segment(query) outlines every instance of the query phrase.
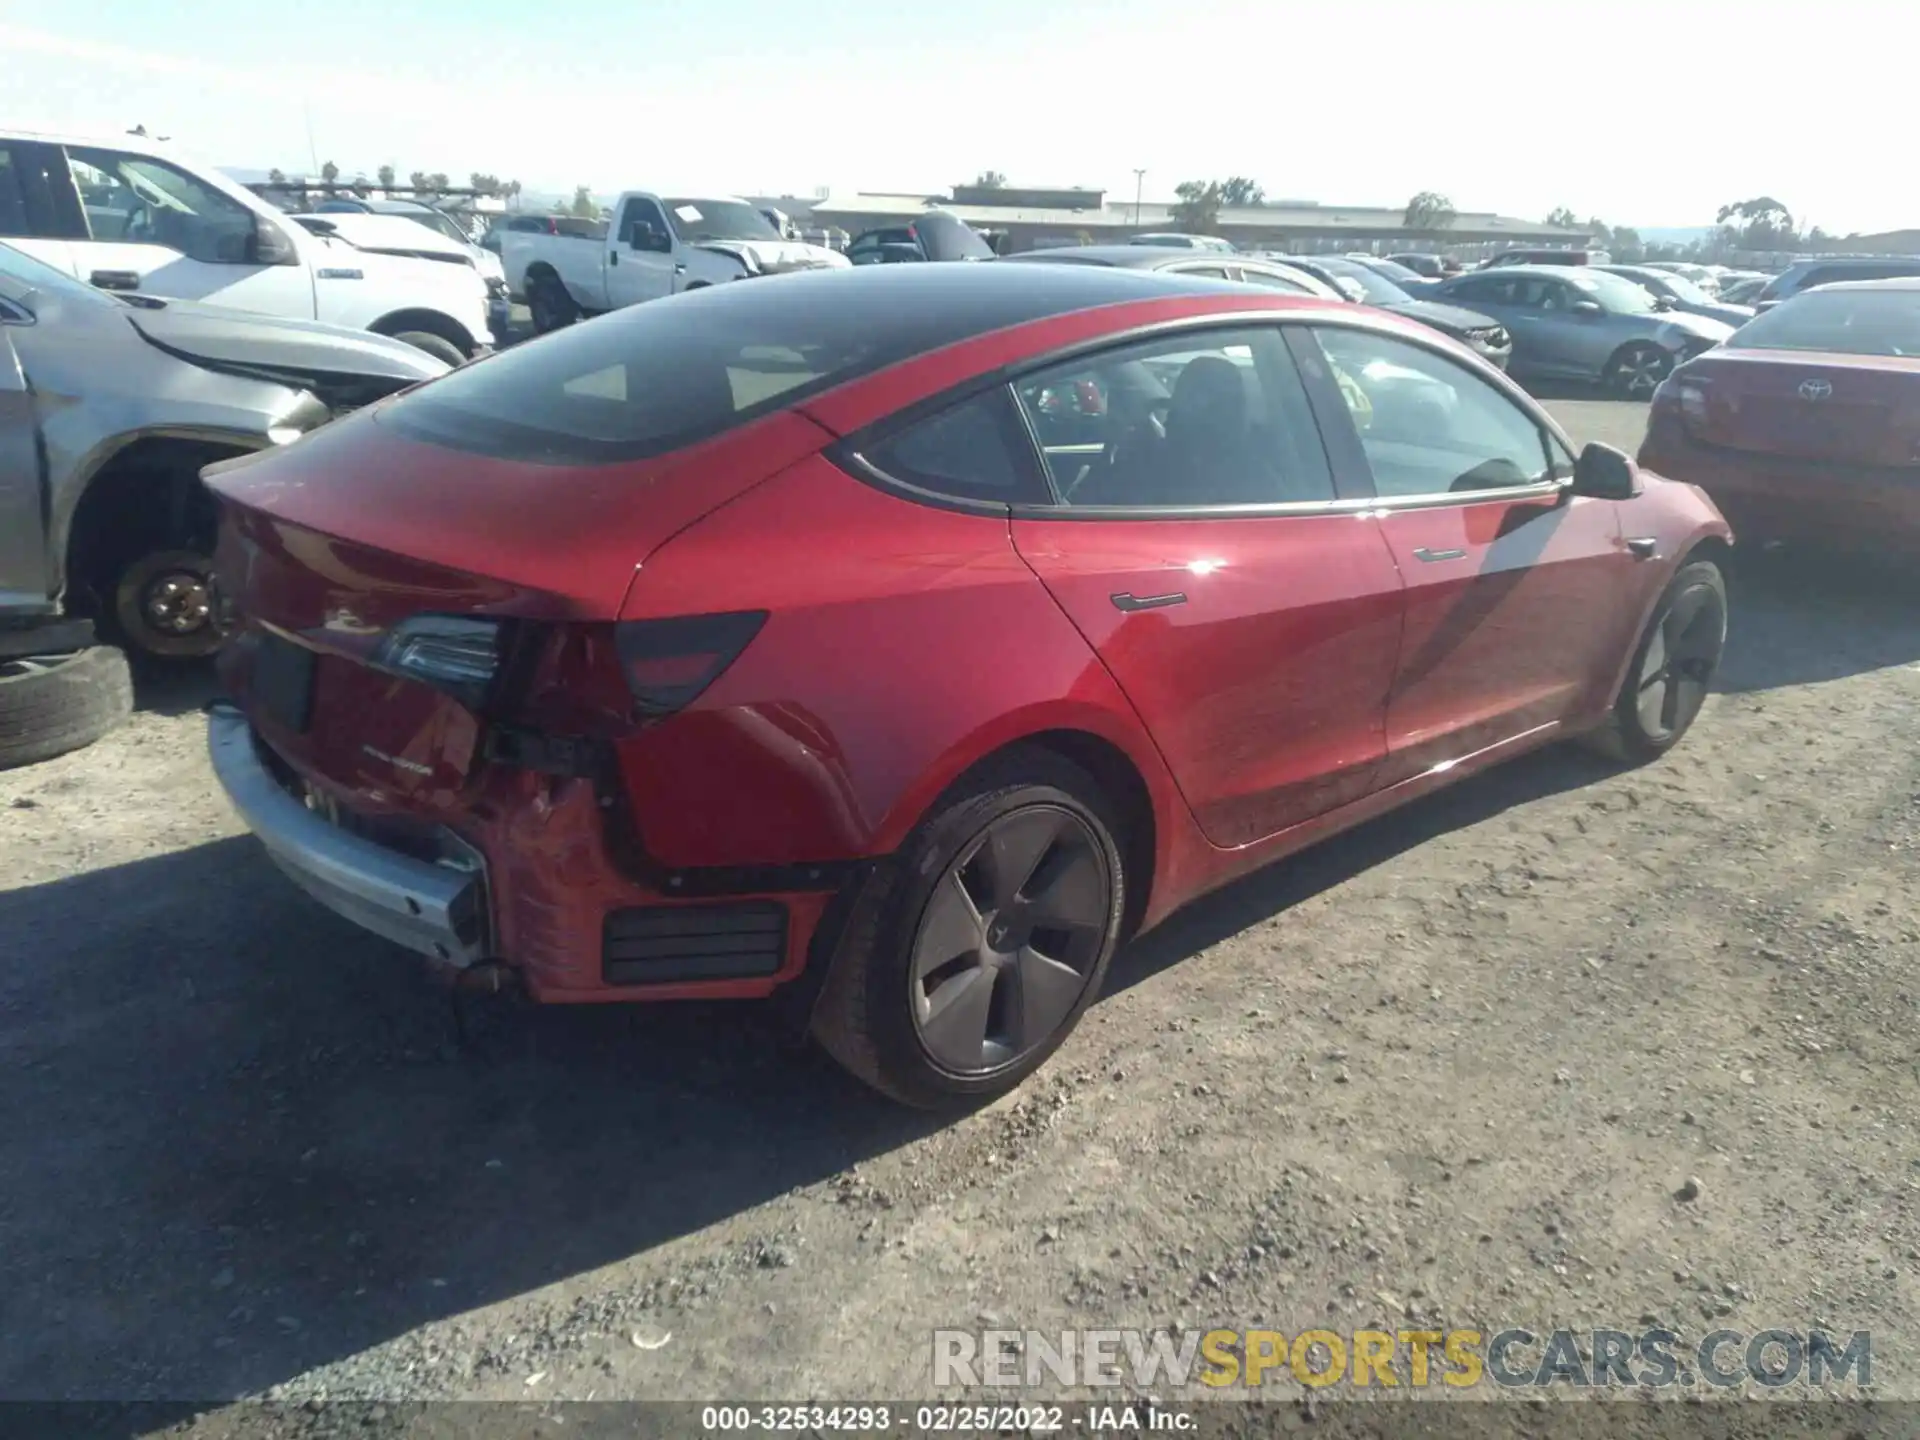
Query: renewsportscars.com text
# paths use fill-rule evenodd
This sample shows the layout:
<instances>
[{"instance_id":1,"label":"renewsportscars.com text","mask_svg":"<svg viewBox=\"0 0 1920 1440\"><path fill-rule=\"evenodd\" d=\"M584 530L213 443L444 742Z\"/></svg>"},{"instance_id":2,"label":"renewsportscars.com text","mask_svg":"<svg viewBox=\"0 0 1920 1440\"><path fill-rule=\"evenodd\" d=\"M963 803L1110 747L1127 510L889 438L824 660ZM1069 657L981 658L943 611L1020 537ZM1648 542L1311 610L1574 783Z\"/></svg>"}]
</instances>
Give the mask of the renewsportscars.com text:
<instances>
[{"instance_id":1,"label":"renewsportscars.com text","mask_svg":"<svg viewBox=\"0 0 1920 1440\"><path fill-rule=\"evenodd\" d=\"M1204 1386L1218 1390L1292 1381L1315 1389L1345 1383L1358 1388L1501 1387L1647 1388L1734 1387L1752 1383L1768 1388L1872 1385L1871 1334L1861 1330L1838 1336L1822 1330L1714 1331L1692 1344L1667 1329L1534 1332L1516 1327L1487 1334L1476 1330L1359 1330L1346 1334L1316 1328L1289 1334L1274 1329L1205 1331L1083 1330L1079 1331L945 1330L934 1332L932 1379L937 1388L984 1386L1026 1387Z\"/></svg>"}]
</instances>

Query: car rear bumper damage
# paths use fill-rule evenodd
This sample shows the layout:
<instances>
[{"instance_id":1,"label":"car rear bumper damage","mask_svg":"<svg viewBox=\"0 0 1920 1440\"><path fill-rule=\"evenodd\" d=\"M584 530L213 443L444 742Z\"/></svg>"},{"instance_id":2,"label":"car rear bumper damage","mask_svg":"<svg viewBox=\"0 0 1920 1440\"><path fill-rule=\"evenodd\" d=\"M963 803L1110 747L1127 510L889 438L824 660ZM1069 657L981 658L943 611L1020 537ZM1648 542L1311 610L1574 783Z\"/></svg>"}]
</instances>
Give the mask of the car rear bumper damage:
<instances>
[{"instance_id":1,"label":"car rear bumper damage","mask_svg":"<svg viewBox=\"0 0 1920 1440\"><path fill-rule=\"evenodd\" d=\"M503 767L482 782L483 805L468 834L414 824L404 850L389 842L380 817L356 813L319 783L306 780L258 734L244 711L223 702L210 711L208 744L214 770L229 800L281 871L310 896L342 918L460 973L510 967L533 1000L548 1003L595 1003L679 999L748 999L769 996L807 973L817 932L839 892L856 890L867 865L641 874L616 858L607 838L605 811L589 782Z\"/></svg>"},{"instance_id":2,"label":"car rear bumper damage","mask_svg":"<svg viewBox=\"0 0 1920 1440\"><path fill-rule=\"evenodd\" d=\"M277 867L320 904L369 931L440 962L464 968L488 958L485 867L477 855L436 863L402 854L343 829L297 798L266 763L247 718L236 709L216 708L210 713L208 743L213 769L232 806L260 840Z\"/></svg>"}]
</instances>

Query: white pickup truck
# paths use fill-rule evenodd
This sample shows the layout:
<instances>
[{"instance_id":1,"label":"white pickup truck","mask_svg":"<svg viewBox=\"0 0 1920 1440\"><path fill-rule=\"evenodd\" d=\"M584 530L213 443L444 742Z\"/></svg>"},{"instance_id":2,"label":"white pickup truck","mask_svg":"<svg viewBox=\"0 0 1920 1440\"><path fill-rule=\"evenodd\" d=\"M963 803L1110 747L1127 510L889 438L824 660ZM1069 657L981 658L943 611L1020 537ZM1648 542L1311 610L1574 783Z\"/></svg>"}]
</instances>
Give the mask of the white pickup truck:
<instances>
[{"instance_id":1,"label":"white pickup truck","mask_svg":"<svg viewBox=\"0 0 1920 1440\"><path fill-rule=\"evenodd\" d=\"M502 236L502 255L509 289L527 304L535 330L545 332L590 315L717 283L798 270L844 268L851 262L833 250L784 238L758 209L741 198L662 197L647 191L623 193L604 233L597 238L509 231Z\"/></svg>"},{"instance_id":2,"label":"white pickup truck","mask_svg":"<svg viewBox=\"0 0 1920 1440\"><path fill-rule=\"evenodd\" d=\"M98 288L195 301L291 319L316 320L402 339L454 364L496 343L489 324L487 287L477 269L412 257L374 253L310 232L227 176L182 157L168 144L130 135L100 140L0 130L0 240Z\"/></svg>"}]
</instances>

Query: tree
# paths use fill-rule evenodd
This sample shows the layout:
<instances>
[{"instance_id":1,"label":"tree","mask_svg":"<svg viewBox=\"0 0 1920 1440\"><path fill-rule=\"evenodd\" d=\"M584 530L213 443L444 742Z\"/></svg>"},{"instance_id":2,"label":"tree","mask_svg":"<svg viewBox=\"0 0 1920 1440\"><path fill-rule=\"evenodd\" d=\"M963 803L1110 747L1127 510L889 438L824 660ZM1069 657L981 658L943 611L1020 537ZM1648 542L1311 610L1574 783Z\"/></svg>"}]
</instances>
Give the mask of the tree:
<instances>
[{"instance_id":1,"label":"tree","mask_svg":"<svg viewBox=\"0 0 1920 1440\"><path fill-rule=\"evenodd\" d=\"M581 185L577 187L567 212L575 217L594 219L598 213L598 208L589 186Z\"/></svg>"},{"instance_id":2,"label":"tree","mask_svg":"<svg viewBox=\"0 0 1920 1440\"><path fill-rule=\"evenodd\" d=\"M469 177L470 187L483 196L496 196L500 193L501 185L497 177L489 174L474 172Z\"/></svg>"},{"instance_id":3,"label":"tree","mask_svg":"<svg viewBox=\"0 0 1920 1440\"><path fill-rule=\"evenodd\" d=\"M1172 218L1178 229L1186 233L1203 234L1212 233L1217 227L1219 212L1223 204L1222 189L1218 182L1185 181L1174 187L1178 203L1173 207Z\"/></svg>"},{"instance_id":4,"label":"tree","mask_svg":"<svg viewBox=\"0 0 1920 1440\"><path fill-rule=\"evenodd\" d=\"M1738 248L1757 251L1794 249L1797 238L1792 215L1784 205L1770 195L1723 205L1716 215L1729 243Z\"/></svg>"},{"instance_id":5,"label":"tree","mask_svg":"<svg viewBox=\"0 0 1920 1440\"><path fill-rule=\"evenodd\" d=\"M1578 228L1579 222L1573 211L1569 207L1561 206L1553 210L1546 218L1544 222L1547 226L1566 229Z\"/></svg>"},{"instance_id":6,"label":"tree","mask_svg":"<svg viewBox=\"0 0 1920 1440\"><path fill-rule=\"evenodd\" d=\"M321 166L321 178L325 184L333 184L337 179L340 173L339 168L335 162L329 160Z\"/></svg>"},{"instance_id":7,"label":"tree","mask_svg":"<svg viewBox=\"0 0 1920 1440\"><path fill-rule=\"evenodd\" d=\"M509 206L517 209L517 202L522 190L522 183L515 179L505 182L502 186L499 193Z\"/></svg>"},{"instance_id":8,"label":"tree","mask_svg":"<svg viewBox=\"0 0 1920 1440\"><path fill-rule=\"evenodd\" d=\"M1248 177L1234 176L1219 184L1222 205L1233 207L1252 207L1264 205L1266 197L1263 187Z\"/></svg>"},{"instance_id":9,"label":"tree","mask_svg":"<svg viewBox=\"0 0 1920 1440\"><path fill-rule=\"evenodd\" d=\"M286 183L287 178L283 171L277 168L269 170L268 183L275 185L282 185Z\"/></svg>"},{"instance_id":10,"label":"tree","mask_svg":"<svg viewBox=\"0 0 1920 1440\"><path fill-rule=\"evenodd\" d=\"M1645 245L1635 228L1623 226L1611 229L1608 233L1605 246L1616 262L1631 263L1647 258Z\"/></svg>"},{"instance_id":11,"label":"tree","mask_svg":"<svg viewBox=\"0 0 1920 1440\"><path fill-rule=\"evenodd\" d=\"M1003 189L1006 185L1006 178L1004 174L995 170L986 170L977 175L973 183L975 188L990 189Z\"/></svg>"},{"instance_id":12,"label":"tree","mask_svg":"<svg viewBox=\"0 0 1920 1440\"><path fill-rule=\"evenodd\" d=\"M1449 198L1436 192L1422 191L1411 198L1406 207L1403 219L1406 229L1417 231L1432 231L1442 229L1451 224L1457 213Z\"/></svg>"},{"instance_id":13,"label":"tree","mask_svg":"<svg viewBox=\"0 0 1920 1440\"><path fill-rule=\"evenodd\" d=\"M378 169L376 173L378 184L384 189L389 189L394 186L396 179L395 167L390 164L383 164Z\"/></svg>"}]
</instances>

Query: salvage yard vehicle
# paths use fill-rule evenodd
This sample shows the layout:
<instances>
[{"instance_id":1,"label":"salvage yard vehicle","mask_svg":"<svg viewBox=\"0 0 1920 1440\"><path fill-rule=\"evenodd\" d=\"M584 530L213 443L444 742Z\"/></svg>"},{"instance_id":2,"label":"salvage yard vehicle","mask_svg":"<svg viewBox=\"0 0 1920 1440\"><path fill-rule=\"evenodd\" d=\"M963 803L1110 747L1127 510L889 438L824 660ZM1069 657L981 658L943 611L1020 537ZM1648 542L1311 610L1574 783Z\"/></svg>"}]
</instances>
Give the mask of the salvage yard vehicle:
<instances>
[{"instance_id":1,"label":"salvage yard vehicle","mask_svg":"<svg viewBox=\"0 0 1920 1440\"><path fill-rule=\"evenodd\" d=\"M738 198L663 197L644 192L625 192L614 209L614 222L597 241L567 234L529 233L510 228L502 236L501 254L510 291L525 300L535 332L544 333L567 326L584 317L720 283L799 270L848 268L850 260L834 250L784 238L755 206Z\"/></svg>"},{"instance_id":2,"label":"salvage yard vehicle","mask_svg":"<svg viewBox=\"0 0 1920 1440\"><path fill-rule=\"evenodd\" d=\"M98 141L0 130L0 238L89 285L113 291L203 302L290 319L312 320L393 337L437 336L441 358L448 347L466 359L494 344L488 321L488 289L477 270L407 256L373 254L309 232L252 192L210 166L193 164L164 142L126 135Z\"/></svg>"},{"instance_id":3,"label":"salvage yard vehicle","mask_svg":"<svg viewBox=\"0 0 1920 1440\"><path fill-rule=\"evenodd\" d=\"M209 753L225 792L284 872L327 907L477 983L517 979L541 1002L779 997L848 1070L897 1100L927 1107L1005 1092L1044 1062L1096 996L1116 945L1226 881L1497 761L1572 735L1644 762L1677 744L1698 713L1725 641L1727 526L1700 491L1647 474L1603 445L1576 454L1557 423L1498 371L1431 329L1347 303L1109 265L877 265L706 289L510 350L331 426L288 450L209 467L224 513L217 572L247 620L219 663L231 699L210 714Z\"/></svg>"},{"instance_id":4,"label":"salvage yard vehicle","mask_svg":"<svg viewBox=\"0 0 1920 1440\"><path fill-rule=\"evenodd\" d=\"M1801 292L1745 325L1726 344L1678 369L1655 395L1640 459L1675 477L1701 485L1750 539L1831 550L1839 554L1911 554L1920 544L1920 276L1906 278L1829 284Z\"/></svg>"},{"instance_id":5,"label":"salvage yard vehicle","mask_svg":"<svg viewBox=\"0 0 1920 1440\"><path fill-rule=\"evenodd\" d=\"M1623 399L1647 399L1676 366L1713 347L1735 332L1723 322L1665 309L1640 284L1594 267L1514 266L1471 272L1424 292L1424 298L1481 312L1499 321L1510 334L1512 346L1509 368L1519 378L1598 382Z\"/></svg>"},{"instance_id":6,"label":"salvage yard vehicle","mask_svg":"<svg viewBox=\"0 0 1920 1440\"><path fill-rule=\"evenodd\" d=\"M96 645L97 634L148 658L202 657L218 646L221 634L208 586L215 515L197 475L204 463L287 444L334 416L446 371L446 364L406 344L370 334L140 296L115 298L0 243L0 765L26 763L84 745L124 717L131 705L127 663L120 650Z\"/></svg>"},{"instance_id":7,"label":"salvage yard vehicle","mask_svg":"<svg viewBox=\"0 0 1920 1440\"><path fill-rule=\"evenodd\" d=\"M496 339L507 336L511 318L511 303L500 257L470 241L455 238L438 227L424 225L406 216L382 212L335 210L297 214L289 217L307 231L370 254L407 257L436 263L466 266L479 274L487 293L487 329ZM437 334L413 332L394 336L455 366L468 357L458 347ZM451 218L429 211L452 227Z\"/></svg>"}]
</instances>

